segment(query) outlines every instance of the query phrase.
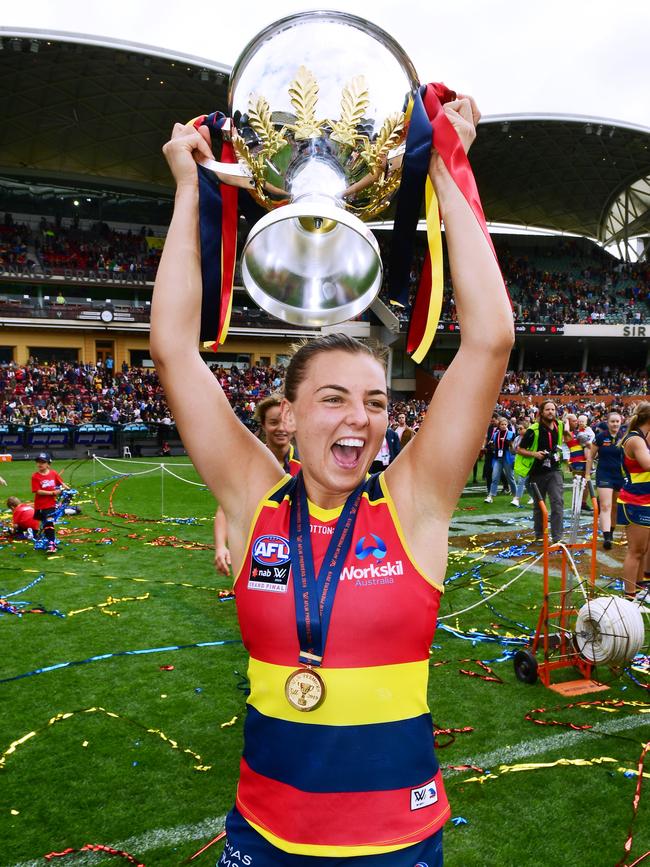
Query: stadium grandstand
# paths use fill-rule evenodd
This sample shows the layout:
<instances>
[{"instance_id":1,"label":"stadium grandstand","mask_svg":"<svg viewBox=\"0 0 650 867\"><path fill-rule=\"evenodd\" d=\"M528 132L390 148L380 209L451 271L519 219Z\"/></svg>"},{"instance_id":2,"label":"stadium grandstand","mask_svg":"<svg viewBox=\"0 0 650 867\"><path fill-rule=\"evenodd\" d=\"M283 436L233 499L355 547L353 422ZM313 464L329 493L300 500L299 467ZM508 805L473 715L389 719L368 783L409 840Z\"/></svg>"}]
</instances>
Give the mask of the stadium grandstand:
<instances>
[{"instance_id":1,"label":"stadium grandstand","mask_svg":"<svg viewBox=\"0 0 650 867\"><path fill-rule=\"evenodd\" d=\"M0 450L27 456L39 448L113 451L132 447L154 454L166 441L181 449L149 356L148 339L151 292L173 202L173 184L160 150L173 124L213 110L227 111L228 66L137 44L68 33L0 28L0 77L4 122L0 137ZM500 405L525 407L538 395L552 395L575 406L632 403L647 392L650 339L648 308L650 229L650 129L601 118L558 115L484 117L470 157L513 304L516 339ZM244 290L237 272L229 340L217 354L206 348L204 357L227 387L242 420L250 423L255 401L278 386L294 340L317 332L281 323L259 309ZM396 405L408 406L414 419L458 347L459 338L453 295L446 291L436 342L418 369L404 352L408 310L379 320L371 313L346 327L357 336L379 334L391 347L390 378ZM371 224L388 263L392 224L390 211L382 222ZM423 231L409 279L415 288L425 244Z\"/></svg>"}]
</instances>

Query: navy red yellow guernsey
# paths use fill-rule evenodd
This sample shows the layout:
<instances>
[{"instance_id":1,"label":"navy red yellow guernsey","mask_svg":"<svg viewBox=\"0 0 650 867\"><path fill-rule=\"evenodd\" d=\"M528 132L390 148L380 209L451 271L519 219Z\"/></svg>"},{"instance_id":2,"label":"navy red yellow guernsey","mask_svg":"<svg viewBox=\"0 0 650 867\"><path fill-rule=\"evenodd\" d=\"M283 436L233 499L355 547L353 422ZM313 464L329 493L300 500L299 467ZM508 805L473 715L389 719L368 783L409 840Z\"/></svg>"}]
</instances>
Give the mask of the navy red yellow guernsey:
<instances>
[{"instance_id":1,"label":"navy red yellow guernsey","mask_svg":"<svg viewBox=\"0 0 650 867\"><path fill-rule=\"evenodd\" d=\"M566 444L569 450L569 467L572 472L579 473L584 473L586 470L586 458L584 448L573 433L566 442Z\"/></svg>"},{"instance_id":2,"label":"navy red yellow guernsey","mask_svg":"<svg viewBox=\"0 0 650 867\"><path fill-rule=\"evenodd\" d=\"M273 845L287 852L312 856L341 857L383 853L405 848L434 834L450 816L434 746L433 725L427 702L429 650L434 634L442 583L428 578L415 564L404 537L382 473L366 480L350 546L340 574L322 666L318 670L327 688L324 703L309 713L294 709L285 698L285 681L298 667L299 650L290 558L290 507L295 481L284 479L262 499L253 521L243 564L234 586L243 641L250 654L249 677L251 685L236 806L245 819ZM315 573L319 569L341 509L325 511L309 503L311 536Z\"/></svg>"},{"instance_id":3,"label":"navy red yellow guernsey","mask_svg":"<svg viewBox=\"0 0 650 867\"><path fill-rule=\"evenodd\" d=\"M625 478L618 496L619 503L643 508L650 511L650 471L645 470L635 459L631 458L624 451L623 464ZM639 431L634 430L627 433L620 444L623 449L630 438L635 436L645 439Z\"/></svg>"},{"instance_id":4,"label":"navy red yellow guernsey","mask_svg":"<svg viewBox=\"0 0 650 867\"><path fill-rule=\"evenodd\" d=\"M284 459L283 465L284 471L293 477L297 476L298 472L300 471L301 465L297 452L293 444L289 444L289 449Z\"/></svg>"}]
</instances>

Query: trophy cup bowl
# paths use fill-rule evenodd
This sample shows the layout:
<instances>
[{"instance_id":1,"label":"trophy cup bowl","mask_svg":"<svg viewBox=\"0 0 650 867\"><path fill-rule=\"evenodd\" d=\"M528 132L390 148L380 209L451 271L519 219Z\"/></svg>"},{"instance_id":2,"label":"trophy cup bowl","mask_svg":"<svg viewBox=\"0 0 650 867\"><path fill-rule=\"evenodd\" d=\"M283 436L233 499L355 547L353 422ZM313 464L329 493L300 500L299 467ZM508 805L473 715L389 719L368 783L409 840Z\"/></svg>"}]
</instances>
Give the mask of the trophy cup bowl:
<instances>
[{"instance_id":1,"label":"trophy cup bowl","mask_svg":"<svg viewBox=\"0 0 650 867\"><path fill-rule=\"evenodd\" d=\"M317 11L295 14L271 24L251 41L233 67L229 87L229 113L233 122L230 133L239 168L248 177L248 190L267 212L251 229L242 253L242 276L245 288L260 307L279 319L298 325L315 327L335 324L357 316L371 304L381 287L382 268L378 242L363 221L375 218L387 208L399 187L407 127L407 112L410 98L419 85L412 63L392 37L371 23L346 13Z\"/></svg>"}]
</instances>

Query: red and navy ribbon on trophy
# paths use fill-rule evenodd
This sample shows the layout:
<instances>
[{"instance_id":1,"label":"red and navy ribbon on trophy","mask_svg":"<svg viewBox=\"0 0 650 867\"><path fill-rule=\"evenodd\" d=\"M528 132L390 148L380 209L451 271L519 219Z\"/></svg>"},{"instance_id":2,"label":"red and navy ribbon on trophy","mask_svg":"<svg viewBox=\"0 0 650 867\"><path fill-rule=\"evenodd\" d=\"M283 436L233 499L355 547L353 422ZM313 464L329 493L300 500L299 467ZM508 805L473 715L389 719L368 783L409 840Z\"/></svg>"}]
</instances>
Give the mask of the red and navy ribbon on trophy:
<instances>
[{"instance_id":1,"label":"red and navy ribbon on trophy","mask_svg":"<svg viewBox=\"0 0 650 867\"><path fill-rule=\"evenodd\" d=\"M225 341L231 316L234 273L237 247L238 188L221 182L212 171L198 165L199 189L199 212L202 282L202 296L200 340L213 342L214 349ZM195 129L206 125L212 133L221 134L229 119L222 112L215 112L209 115L202 115L189 122ZM237 162L232 143L222 136L221 161L227 163ZM215 331L215 313L218 314L216 336Z\"/></svg>"},{"instance_id":2,"label":"red and navy ribbon on trophy","mask_svg":"<svg viewBox=\"0 0 650 867\"><path fill-rule=\"evenodd\" d=\"M339 583L341 569L351 545L354 526L364 486L364 481L348 496L322 562L317 579L315 574L310 533L309 508L301 471L294 479L290 516L290 545L297 630L300 648L299 664L320 667L323 657L337 588Z\"/></svg>"},{"instance_id":3,"label":"red and navy ribbon on trophy","mask_svg":"<svg viewBox=\"0 0 650 867\"><path fill-rule=\"evenodd\" d=\"M473 173L461 142L443 107L445 103L455 100L458 95L441 83L422 85L413 98L399 193L397 202L391 256L389 294L391 303L408 306L409 276L418 221L424 196L426 200L426 214L428 250L422 270L418 290L411 310L407 340L407 350L418 364L423 361L435 336L442 306L443 278L442 248L439 211L436 197L428 175L428 168L433 146L437 150L450 174L469 204L496 258L496 254L490 237Z\"/></svg>"}]
</instances>

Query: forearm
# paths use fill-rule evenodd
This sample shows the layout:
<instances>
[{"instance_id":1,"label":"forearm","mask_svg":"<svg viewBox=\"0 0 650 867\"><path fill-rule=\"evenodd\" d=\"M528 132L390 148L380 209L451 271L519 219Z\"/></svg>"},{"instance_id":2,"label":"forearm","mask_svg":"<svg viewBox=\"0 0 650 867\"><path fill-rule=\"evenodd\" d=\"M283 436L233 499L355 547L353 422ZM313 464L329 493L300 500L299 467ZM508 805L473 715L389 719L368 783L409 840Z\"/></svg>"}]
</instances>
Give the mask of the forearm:
<instances>
[{"instance_id":1,"label":"forearm","mask_svg":"<svg viewBox=\"0 0 650 867\"><path fill-rule=\"evenodd\" d=\"M227 545L227 522L223 509L219 506L215 515L214 524L214 529L215 551Z\"/></svg>"},{"instance_id":2,"label":"forearm","mask_svg":"<svg viewBox=\"0 0 650 867\"><path fill-rule=\"evenodd\" d=\"M151 351L157 367L164 365L167 359L176 360L179 353L198 350L202 290L198 217L198 184L184 183L177 188L173 216L158 269L154 288L151 315Z\"/></svg>"},{"instance_id":3,"label":"forearm","mask_svg":"<svg viewBox=\"0 0 650 867\"><path fill-rule=\"evenodd\" d=\"M436 192L444 225L447 248L456 305L461 326L461 341L465 346L469 343L487 347L491 352L500 352L508 356L514 340L514 327L511 307L497 261L470 206L445 167L440 157L436 156L431 163L430 176Z\"/></svg>"}]
</instances>

